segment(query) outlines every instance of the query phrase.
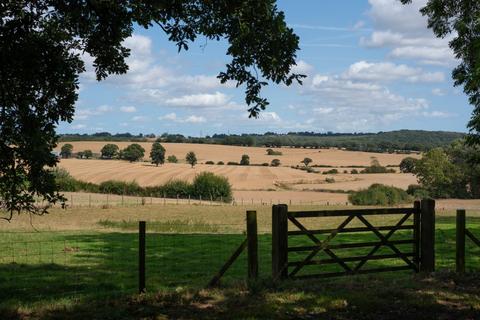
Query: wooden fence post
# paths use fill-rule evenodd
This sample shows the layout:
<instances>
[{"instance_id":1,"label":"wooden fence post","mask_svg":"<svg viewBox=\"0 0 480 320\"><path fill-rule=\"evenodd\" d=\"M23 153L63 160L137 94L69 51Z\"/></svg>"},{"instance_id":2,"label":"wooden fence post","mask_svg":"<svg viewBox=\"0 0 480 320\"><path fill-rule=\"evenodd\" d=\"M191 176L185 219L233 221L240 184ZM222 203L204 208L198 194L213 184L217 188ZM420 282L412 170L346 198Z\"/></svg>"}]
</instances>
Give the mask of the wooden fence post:
<instances>
[{"instance_id":1,"label":"wooden fence post","mask_svg":"<svg viewBox=\"0 0 480 320\"><path fill-rule=\"evenodd\" d=\"M139 270L138 268L139 274L139 293L144 293L146 290L145 264L145 244L146 226L146 222L144 221L139 221L139 266L138 264Z\"/></svg>"},{"instance_id":2,"label":"wooden fence post","mask_svg":"<svg viewBox=\"0 0 480 320\"><path fill-rule=\"evenodd\" d=\"M464 209L459 209L456 213L456 271L459 273L465 273L465 253L466 221L466 215Z\"/></svg>"},{"instance_id":3,"label":"wooden fence post","mask_svg":"<svg viewBox=\"0 0 480 320\"><path fill-rule=\"evenodd\" d=\"M257 224L257 211L247 211L246 216L247 222L247 226L248 252L247 250L248 256L248 280L256 280L258 277L258 247Z\"/></svg>"},{"instance_id":4,"label":"wooden fence post","mask_svg":"<svg viewBox=\"0 0 480 320\"><path fill-rule=\"evenodd\" d=\"M273 279L285 279L288 275L288 271L286 265L288 261L288 222L287 214L288 210L288 206L284 204L280 204L278 205L273 205L272 210L272 275Z\"/></svg>"},{"instance_id":5,"label":"wooden fence post","mask_svg":"<svg viewBox=\"0 0 480 320\"><path fill-rule=\"evenodd\" d=\"M421 201L421 233L420 238L421 242L420 249L421 256L420 261L420 271L425 272L435 272L435 201L432 199L425 199Z\"/></svg>"},{"instance_id":6,"label":"wooden fence post","mask_svg":"<svg viewBox=\"0 0 480 320\"><path fill-rule=\"evenodd\" d=\"M416 272L419 272L420 268L420 241L421 225L420 221L421 209L421 204L418 200L414 202L414 210L415 208L413 223L413 237L414 241L413 246L413 251L414 255L413 260L416 267Z\"/></svg>"}]
</instances>

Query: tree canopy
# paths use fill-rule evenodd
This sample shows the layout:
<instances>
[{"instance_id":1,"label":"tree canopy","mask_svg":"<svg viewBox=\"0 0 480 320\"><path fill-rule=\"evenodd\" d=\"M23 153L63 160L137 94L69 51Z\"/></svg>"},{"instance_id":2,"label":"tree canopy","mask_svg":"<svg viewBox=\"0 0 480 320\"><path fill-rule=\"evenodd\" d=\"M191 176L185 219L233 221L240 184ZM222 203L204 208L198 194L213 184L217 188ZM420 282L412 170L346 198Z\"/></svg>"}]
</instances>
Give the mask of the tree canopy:
<instances>
[{"instance_id":1,"label":"tree canopy","mask_svg":"<svg viewBox=\"0 0 480 320\"><path fill-rule=\"evenodd\" d=\"M256 117L269 103L261 94L261 90L268 82L290 84L295 81L301 82L302 75L292 73L291 68L295 63L299 39L286 24L284 14L276 8L275 0L245 0L227 1L223 0L143 1L138 0L104 1L66 1L40 0L36 1L3 1L0 7L0 207L10 213L8 220L17 212L24 210L35 213L41 213L35 205L35 197L53 203L66 200L57 192L54 179L48 168L56 165L57 157L51 152L57 143L56 128L60 121L72 122L79 86L79 74L85 71L82 54L89 54L92 58L97 80L105 79L109 74L122 74L127 72L128 66L125 59L129 56L129 49L125 47L123 41L133 33L134 25L146 28L158 26L177 47L179 51L188 49L190 43L199 37L211 40L225 39L228 43L226 52L232 59L218 76L220 82L232 81L238 86L245 85L245 99L249 107L250 116Z\"/></svg>"},{"instance_id":2,"label":"tree canopy","mask_svg":"<svg viewBox=\"0 0 480 320\"><path fill-rule=\"evenodd\" d=\"M117 156L119 151L119 147L117 145L113 144L107 144L103 146L101 150L101 157L105 159L111 159Z\"/></svg>"},{"instance_id":3,"label":"tree canopy","mask_svg":"<svg viewBox=\"0 0 480 320\"><path fill-rule=\"evenodd\" d=\"M157 166L160 164L163 164L165 161L165 148L160 144L161 143L157 141L152 144L152 148L150 154L151 162Z\"/></svg>"},{"instance_id":4,"label":"tree canopy","mask_svg":"<svg viewBox=\"0 0 480 320\"><path fill-rule=\"evenodd\" d=\"M187 153L185 158L186 162L190 164L192 168L194 167L197 162L197 158L195 153L192 151L191 151Z\"/></svg>"},{"instance_id":5,"label":"tree canopy","mask_svg":"<svg viewBox=\"0 0 480 320\"><path fill-rule=\"evenodd\" d=\"M140 160L144 155L145 149L138 144L135 143L128 146L124 149L121 152L121 158L127 160L131 162L134 162Z\"/></svg>"}]
</instances>

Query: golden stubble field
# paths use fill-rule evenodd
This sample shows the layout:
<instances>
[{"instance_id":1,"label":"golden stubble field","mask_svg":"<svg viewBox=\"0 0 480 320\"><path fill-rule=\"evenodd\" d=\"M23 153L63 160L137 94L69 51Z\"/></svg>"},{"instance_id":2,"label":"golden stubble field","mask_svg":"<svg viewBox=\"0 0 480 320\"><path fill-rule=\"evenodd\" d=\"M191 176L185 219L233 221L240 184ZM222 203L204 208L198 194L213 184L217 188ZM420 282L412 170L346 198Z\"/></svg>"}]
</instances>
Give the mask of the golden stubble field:
<instances>
[{"instance_id":1,"label":"golden stubble field","mask_svg":"<svg viewBox=\"0 0 480 320\"><path fill-rule=\"evenodd\" d=\"M286 188L301 191L324 189L333 190L356 190L367 187L373 183L380 183L405 188L410 184L416 183L416 179L413 175L397 173L393 174L345 174L325 175L317 173L311 173L287 167L239 166L197 164L194 168L186 164L165 164L159 167L143 162L130 163L125 161L109 160L63 159L60 165L76 178L88 182L98 183L108 180L135 181L143 186L150 186L163 184L173 179L192 181L196 174L206 171L227 177L235 190L244 190L269 191ZM327 177L334 178L336 182L330 183L325 182Z\"/></svg>"},{"instance_id":2,"label":"golden stubble field","mask_svg":"<svg viewBox=\"0 0 480 320\"><path fill-rule=\"evenodd\" d=\"M283 198L288 194L288 200L334 200L342 203L348 197L344 194L325 194L320 191L355 190L368 187L375 182L405 188L416 183L416 178L410 174L357 174L343 173L344 170L351 171L351 166L365 166L370 164L373 158L378 159L382 165L398 165L405 155L345 151L334 149L321 150L309 149L278 148L283 154L279 156L268 156L265 148L194 144L164 143L167 156L174 154L182 163L172 164L168 163L158 167L146 162L131 163L118 160L61 159L60 165L71 173L75 178L85 181L99 183L108 180L135 181L143 186L149 186L163 184L173 179L180 179L190 181L200 172L208 171L228 178L238 198L272 199ZM337 167L340 173L333 175L326 175L293 169L289 166L300 164L304 157L312 158L313 164ZM222 162L234 161L239 162L243 154L249 154L251 164L269 162L276 157L283 164L279 167L252 166L210 165L203 164L207 161ZM75 151L90 149L96 153L108 142L72 142ZM183 162L183 157L189 151L195 151L200 162L193 168ZM141 143L148 155L152 143ZM115 143L121 148L126 147L130 142ZM317 168L315 170L322 172L332 168ZM333 178L335 182L327 182L325 178ZM281 192L273 195L272 191Z\"/></svg>"},{"instance_id":3,"label":"golden stubble field","mask_svg":"<svg viewBox=\"0 0 480 320\"><path fill-rule=\"evenodd\" d=\"M240 162L242 155L247 153L250 157L250 162L255 164L270 163L272 159L278 158L283 166L301 165L300 161L307 157L313 160L312 165L349 166L355 165L366 166L371 164L372 157L376 157L382 165L398 165L406 155L398 154L374 153L346 151L334 149L306 149L284 148L272 148L283 153L281 156L270 156L265 153L267 148L261 147L246 147L202 144L162 143L166 150L166 156L174 155L182 162L187 152L192 151L196 153L199 163L203 163L207 161L222 161L226 163L230 161ZM74 152L83 151L88 149L96 153L100 153L101 148L108 143L112 143L117 144L121 150L133 142L80 141L78 142L67 142L73 145ZM139 144L146 150L145 155L148 159L152 143L150 142L140 142ZM61 142L55 150L60 151L61 146L66 143ZM419 157L419 155L410 155L414 157Z\"/></svg>"}]
</instances>

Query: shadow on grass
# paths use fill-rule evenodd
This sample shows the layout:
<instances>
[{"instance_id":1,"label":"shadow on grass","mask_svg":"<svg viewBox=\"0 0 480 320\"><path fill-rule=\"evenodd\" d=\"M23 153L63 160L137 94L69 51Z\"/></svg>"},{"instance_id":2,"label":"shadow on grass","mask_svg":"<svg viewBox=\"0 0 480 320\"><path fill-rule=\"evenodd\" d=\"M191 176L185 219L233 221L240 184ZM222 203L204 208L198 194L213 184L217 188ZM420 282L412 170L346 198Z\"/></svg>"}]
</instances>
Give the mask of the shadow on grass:
<instances>
[{"instance_id":1,"label":"shadow on grass","mask_svg":"<svg viewBox=\"0 0 480 320\"><path fill-rule=\"evenodd\" d=\"M147 234L147 296L137 296L138 235L126 233L81 233L77 234L41 233L25 237L15 234L3 251L13 253L0 255L0 308L1 318L106 319L139 318L176 318L216 319L221 318L282 319L396 319L400 318L435 319L443 316L447 319L474 319L480 306L478 288L480 281L475 275L460 278L445 271L430 277L423 277L407 272L390 273L379 275L347 277L326 280L290 281L274 286L267 282L246 286L246 254L242 255L222 280L222 289L202 290L243 239L245 235L199 234ZM438 218L437 223L437 269L452 269L455 265L455 228L451 219ZM270 273L271 236L259 235L260 274L267 280ZM336 236L335 243L373 241L378 240L372 233ZM467 248L467 269L478 270L480 259L480 249L470 244ZM291 246L313 245L307 237L293 237L290 242ZM308 266L315 269L304 272L337 271L339 266ZM480 235L480 220L469 220L472 231ZM402 263L398 261L372 261L370 267ZM349 250L349 255L364 255L365 250ZM308 252L301 255L291 255L290 260L302 259ZM407 233L398 232L396 238L409 237ZM406 252L412 248L408 245L401 250Z\"/></svg>"},{"instance_id":2,"label":"shadow on grass","mask_svg":"<svg viewBox=\"0 0 480 320\"><path fill-rule=\"evenodd\" d=\"M480 302L477 289L480 284L480 278L474 276L460 277L447 273L440 273L431 277L413 276L401 276L396 279L380 276L342 278L334 281L300 282L285 282L276 287L266 283L252 285L250 289L245 286L238 286L208 290L192 291L162 292L146 295L135 295L114 300L90 302L79 302L69 308L43 308L30 312L10 311L4 313L5 319L168 319L479 319Z\"/></svg>"}]
</instances>

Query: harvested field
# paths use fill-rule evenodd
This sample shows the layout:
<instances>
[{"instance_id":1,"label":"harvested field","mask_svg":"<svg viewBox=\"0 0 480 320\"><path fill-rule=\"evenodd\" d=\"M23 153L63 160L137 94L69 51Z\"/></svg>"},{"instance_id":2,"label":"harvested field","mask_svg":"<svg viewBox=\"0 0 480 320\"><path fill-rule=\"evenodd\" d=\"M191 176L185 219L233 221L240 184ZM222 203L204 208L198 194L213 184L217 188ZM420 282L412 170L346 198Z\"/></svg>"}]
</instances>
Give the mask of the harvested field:
<instances>
[{"instance_id":1,"label":"harvested field","mask_svg":"<svg viewBox=\"0 0 480 320\"><path fill-rule=\"evenodd\" d=\"M397 165L408 155L400 154L374 153L346 151L335 149L306 149L284 148L274 148L274 150L281 151L283 154L279 156L270 156L265 153L267 148L261 147L249 147L197 144L167 143L162 143L166 150L166 156L174 155L182 162L187 152L192 151L196 153L199 163L207 161L222 161L226 163L229 161L239 162L243 154L248 154L250 157L250 162L255 164L270 163L272 159L277 158L281 161L282 165L300 165L300 163L306 156L313 160L312 165L327 165L336 167L341 166L345 167L352 166L367 166L371 164L372 157L376 157L382 165ZM113 143L118 145L120 149L124 148L133 142L80 141L78 142L68 142L73 145L73 151L76 152L89 149L96 153L100 153L101 148L108 143ZM150 142L141 142L140 144L146 150L145 154L148 158L152 143ZM61 146L67 142L62 142L57 146L56 150L60 151ZM410 155L414 157L421 157L418 155Z\"/></svg>"},{"instance_id":2,"label":"harvested field","mask_svg":"<svg viewBox=\"0 0 480 320\"><path fill-rule=\"evenodd\" d=\"M172 179L180 179L192 181L196 174L205 171L209 171L227 177L235 190L275 190L287 187L296 189L296 191L321 189L336 190L355 190L368 187L373 183L380 183L405 188L410 184L416 183L415 176L408 174L364 174L352 175L348 174L326 175L316 174L285 167L241 166L198 165L193 168L186 164L167 164L158 167L144 162L131 163L117 160L95 160L63 159L59 165L69 171L75 178L89 182L98 183L108 180L135 181L143 186L149 186L163 184ZM331 184L324 181L328 177L333 177L336 182Z\"/></svg>"},{"instance_id":3,"label":"harvested field","mask_svg":"<svg viewBox=\"0 0 480 320\"><path fill-rule=\"evenodd\" d=\"M311 183L299 183L292 186L295 190L342 190L346 191L351 190L357 190L367 188L371 185L377 183L398 187L406 190L409 185L418 183L416 177L412 174L388 173L386 174L357 174L353 175L349 174L345 174L327 175L328 178L332 178L336 181L332 183L327 183L324 179L320 181Z\"/></svg>"}]
</instances>

